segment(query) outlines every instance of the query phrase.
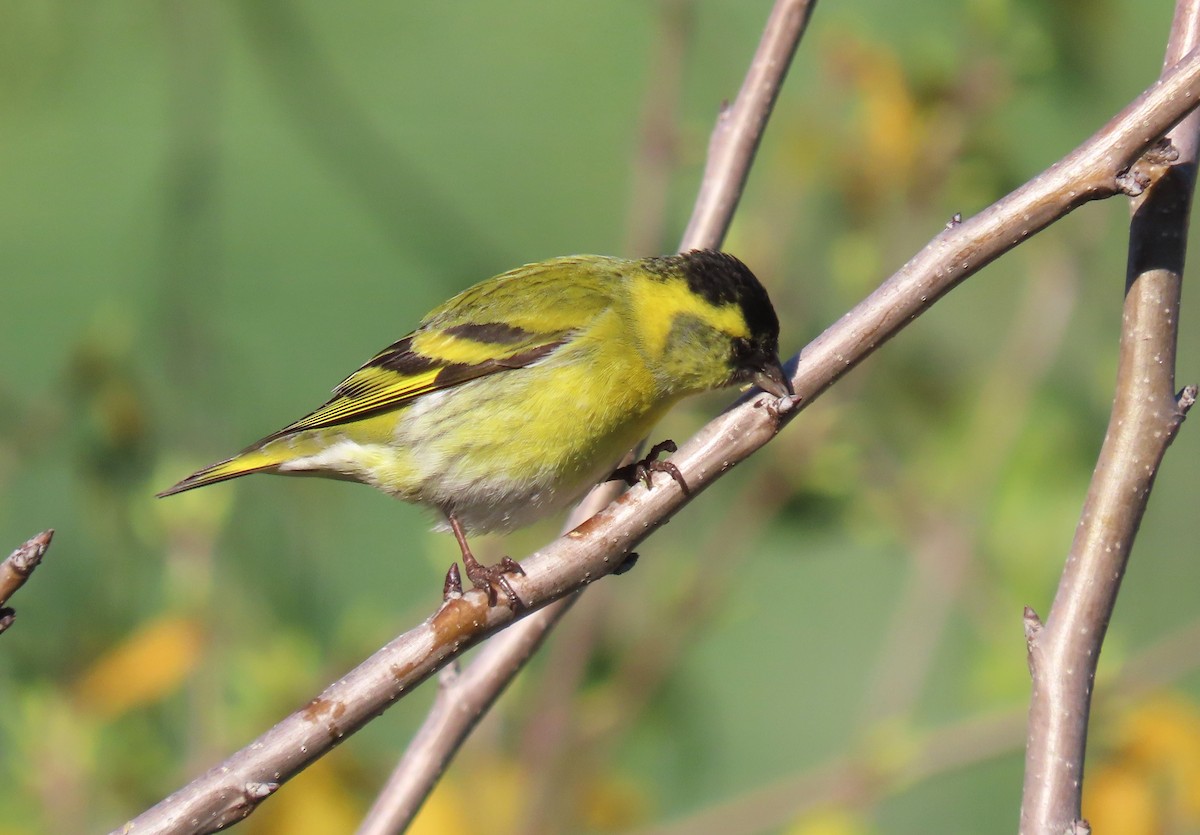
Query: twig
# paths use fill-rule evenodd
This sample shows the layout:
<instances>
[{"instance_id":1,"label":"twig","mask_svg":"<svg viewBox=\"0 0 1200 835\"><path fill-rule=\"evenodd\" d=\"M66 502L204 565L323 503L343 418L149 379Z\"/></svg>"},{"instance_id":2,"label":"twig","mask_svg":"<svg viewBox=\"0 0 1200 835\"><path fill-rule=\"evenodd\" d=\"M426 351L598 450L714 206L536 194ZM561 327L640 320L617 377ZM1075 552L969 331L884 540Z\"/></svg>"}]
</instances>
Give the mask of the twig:
<instances>
[{"instance_id":1,"label":"twig","mask_svg":"<svg viewBox=\"0 0 1200 835\"><path fill-rule=\"evenodd\" d=\"M14 550L0 565L0 633L6 631L12 624L15 618L15 611L4 606L15 592L22 587L39 564L48 549L54 533L52 528L33 537Z\"/></svg>"},{"instance_id":2,"label":"twig","mask_svg":"<svg viewBox=\"0 0 1200 835\"><path fill-rule=\"evenodd\" d=\"M816 0L777 0L765 26L763 38L733 106L721 112L711 138L704 176L693 213L682 239L680 250L717 246L724 238L747 178L754 155L798 42L814 9Z\"/></svg>"},{"instance_id":3,"label":"twig","mask_svg":"<svg viewBox=\"0 0 1200 835\"><path fill-rule=\"evenodd\" d=\"M808 346L793 379L796 401L759 396L730 410L707 425L672 457L697 498L711 483L772 438L804 406L975 271L1088 200L1109 197L1121 189L1120 180L1150 143L1200 103L1200 52L1186 57L1094 136L1046 172L976 216L943 231L895 275ZM124 832L208 832L244 817L265 795L462 652L513 621L516 615L505 606L489 607L484 594L473 592L444 606L427 621L399 637L329 687L303 710L285 719L235 755L125 826ZM520 562L527 574L511 583L527 606L522 617L572 593L619 567L631 550L690 501L667 477L650 491L640 484L583 524Z\"/></svg>"},{"instance_id":4,"label":"twig","mask_svg":"<svg viewBox=\"0 0 1200 835\"><path fill-rule=\"evenodd\" d=\"M491 641L471 666L471 673L459 677L453 685L440 687L433 707L359 829L359 835L382 835L403 830L478 720L532 654L523 650L527 646L536 648L574 601L574 597L555 603L507 631L515 634L505 639ZM710 157L689 230L680 249L718 248L732 217L779 88L816 0L778 0L765 26L764 34L734 106L721 114L710 142ZM619 495L620 488L610 483L596 488L568 519L567 530L584 523ZM498 675L472 674L478 664Z\"/></svg>"},{"instance_id":5,"label":"twig","mask_svg":"<svg viewBox=\"0 0 1200 835\"><path fill-rule=\"evenodd\" d=\"M499 647L494 651L480 655L462 672L440 678L437 698L427 717L358 829L359 835L386 835L404 830L465 738L540 645L551 628L577 598L573 595L530 616L525 622L534 626L509 629L496 636L488 645Z\"/></svg>"},{"instance_id":6,"label":"twig","mask_svg":"<svg viewBox=\"0 0 1200 835\"><path fill-rule=\"evenodd\" d=\"M1156 181L1139 183L1133 204L1126 291L1115 396L1109 426L1056 595L1043 627L1028 615L1029 663L1032 680L1021 824L1021 835L1059 835L1079 823L1087 730L1096 666L1124 571L1161 461L1197 394L1194 385L1175 395L1175 363L1182 274L1200 128L1200 118L1195 112L1168 134L1173 153L1147 154L1149 165L1143 175ZM1200 41L1200 1L1180 0L1176 8L1165 64L1169 68ZM1178 163L1166 167L1177 152Z\"/></svg>"}]
</instances>

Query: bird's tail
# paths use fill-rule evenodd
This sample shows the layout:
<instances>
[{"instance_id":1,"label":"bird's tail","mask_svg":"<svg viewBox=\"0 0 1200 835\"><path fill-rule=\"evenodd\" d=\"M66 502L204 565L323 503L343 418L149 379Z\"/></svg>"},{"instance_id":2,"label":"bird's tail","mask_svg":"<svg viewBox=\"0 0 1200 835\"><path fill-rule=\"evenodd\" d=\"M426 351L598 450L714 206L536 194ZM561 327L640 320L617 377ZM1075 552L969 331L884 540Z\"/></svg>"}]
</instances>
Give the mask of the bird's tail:
<instances>
[{"instance_id":1,"label":"bird's tail","mask_svg":"<svg viewBox=\"0 0 1200 835\"><path fill-rule=\"evenodd\" d=\"M171 487L157 494L159 498L168 496L196 488L254 473L274 470L291 456L284 450L277 447L272 449L273 444L269 444L261 448L248 450L230 458L210 465L190 475Z\"/></svg>"}]
</instances>

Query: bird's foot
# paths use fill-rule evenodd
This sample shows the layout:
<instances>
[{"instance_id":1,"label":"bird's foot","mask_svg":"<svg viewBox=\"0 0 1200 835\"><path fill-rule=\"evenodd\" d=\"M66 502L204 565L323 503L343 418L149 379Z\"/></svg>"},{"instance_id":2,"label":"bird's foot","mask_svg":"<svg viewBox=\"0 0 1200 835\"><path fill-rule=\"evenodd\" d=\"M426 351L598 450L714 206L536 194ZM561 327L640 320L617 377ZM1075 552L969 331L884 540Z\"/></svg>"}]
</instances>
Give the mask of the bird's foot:
<instances>
[{"instance_id":1,"label":"bird's foot","mask_svg":"<svg viewBox=\"0 0 1200 835\"><path fill-rule=\"evenodd\" d=\"M498 603L498 592L504 592L510 610L516 611L523 608L523 604L508 580L510 575L525 575L524 571L518 562L507 556L494 565L484 567L468 552L463 554L465 572L468 578L476 589L484 591L487 595L490 607Z\"/></svg>"},{"instance_id":2,"label":"bird's foot","mask_svg":"<svg viewBox=\"0 0 1200 835\"><path fill-rule=\"evenodd\" d=\"M486 592L490 606L496 606L498 599L498 591L504 591L510 609L514 611L521 609L524 605L509 582L508 576L513 574L524 575L524 571L518 562L505 555L496 565L484 566L479 563L470 550L463 527L454 513L449 512L446 517L460 547L465 573L475 588ZM444 596L450 596L456 589L461 592L461 582L456 566L452 566L451 570L448 574L444 588Z\"/></svg>"},{"instance_id":3,"label":"bird's foot","mask_svg":"<svg viewBox=\"0 0 1200 835\"><path fill-rule=\"evenodd\" d=\"M669 461L657 461L658 456L664 452L675 453L678 447L672 440L668 439L653 445L645 457L638 461L616 469L607 480L623 481L631 486L635 485L638 481L642 481L648 490L652 487L652 472L662 472L668 474L678 483L684 494L690 496L691 492L679 469Z\"/></svg>"}]
</instances>

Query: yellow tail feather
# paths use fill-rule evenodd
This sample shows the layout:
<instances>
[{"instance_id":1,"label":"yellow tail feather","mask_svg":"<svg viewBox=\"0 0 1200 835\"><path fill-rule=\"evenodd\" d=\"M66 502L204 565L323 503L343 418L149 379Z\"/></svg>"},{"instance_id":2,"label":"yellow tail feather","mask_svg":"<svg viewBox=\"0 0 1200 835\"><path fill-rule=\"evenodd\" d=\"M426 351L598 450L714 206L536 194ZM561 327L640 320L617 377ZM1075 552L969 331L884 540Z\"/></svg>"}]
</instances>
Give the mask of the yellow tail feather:
<instances>
[{"instance_id":1,"label":"yellow tail feather","mask_svg":"<svg viewBox=\"0 0 1200 835\"><path fill-rule=\"evenodd\" d=\"M254 473L274 470L286 460L286 456L268 453L264 448L245 452L228 459L210 465L190 475L173 486L156 495L161 498L196 488Z\"/></svg>"}]
</instances>

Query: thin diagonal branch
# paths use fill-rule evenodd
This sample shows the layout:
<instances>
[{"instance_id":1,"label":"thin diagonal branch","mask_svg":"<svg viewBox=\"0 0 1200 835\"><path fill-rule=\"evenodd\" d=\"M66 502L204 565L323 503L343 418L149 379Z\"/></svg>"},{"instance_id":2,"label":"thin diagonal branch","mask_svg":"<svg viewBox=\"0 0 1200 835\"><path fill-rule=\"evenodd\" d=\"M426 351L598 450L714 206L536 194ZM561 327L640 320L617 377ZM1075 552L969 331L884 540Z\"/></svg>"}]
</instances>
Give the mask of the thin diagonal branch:
<instances>
[{"instance_id":1,"label":"thin diagonal branch","mask_svg":"<svg viewBox=\"0 0 1200 835\"><path fill-rule=\"evenodd\" d=\"M1110 421L1060 583L1044 627L1029 613L1029 663L1033 684L1029 714L1026 766L1020 830L1023 835L1060 835L1080 820L1084 758L1093 687L1100 652L1128 559L1161 461L1197 394L1194 386L1176 397L1175 364L1182 277L1200 131L1200 115L1194 112L1167 135L1179 159L1133 200L1126 288L1115 396ZM1164 64L1169 68L1200 42L1200 1L1179 0Z\"/></svg>"},{"instance_id":2,"label":"thin diagonal branch","mask_svg":"<svg viewBox=\"0 0 1200 835\"><path fill-rule=\"evenodd\" d=\"M1097 133L1049 169L981 213L943 231L896 274L804 349L792 380L800 404L807 404L972 273L1087 201L1112 196L1132 180L1127 175L1146 147L1200 103L1200 53L1192 52ZM513 621L517 615L504 606L489 607L484 593L472 592L447 604L425 622L400 636L330 686L304 709L284 720L236 754L124 827L127 832L210 832L242 817L287 779L467 649ZM688 498L666 477L651 491L640 484L574 530L520 562L528 574L511 581L526 607L521 617L573 593L618 568L632 549L728 470L768 442L800 410L795 401L760 396L731 409L705 427L672 457L692 488Z\"/></svg>"},{"instance_id":3,"label":"thin diagonal branch","mask_svg":"<svg viewBox=\"0 0 1200 835\"><path fill-rule=\"evenodd\" d=\"M757 52L733 106L721 112L711 138L705 172L694 210L680 245L682 251L698 248L716 248L724 238L747 179L755 153L799 40L815 7L815 0L778 0L769 17Z\"/></svg>"}]
</instances>

